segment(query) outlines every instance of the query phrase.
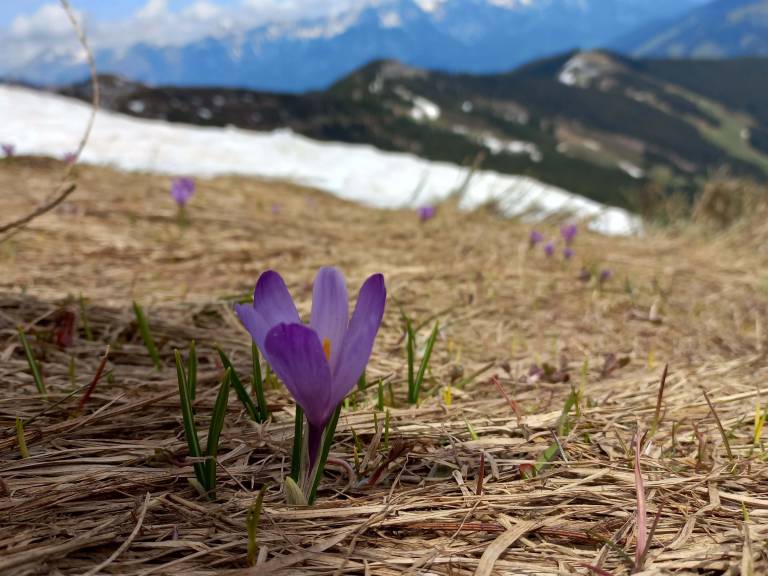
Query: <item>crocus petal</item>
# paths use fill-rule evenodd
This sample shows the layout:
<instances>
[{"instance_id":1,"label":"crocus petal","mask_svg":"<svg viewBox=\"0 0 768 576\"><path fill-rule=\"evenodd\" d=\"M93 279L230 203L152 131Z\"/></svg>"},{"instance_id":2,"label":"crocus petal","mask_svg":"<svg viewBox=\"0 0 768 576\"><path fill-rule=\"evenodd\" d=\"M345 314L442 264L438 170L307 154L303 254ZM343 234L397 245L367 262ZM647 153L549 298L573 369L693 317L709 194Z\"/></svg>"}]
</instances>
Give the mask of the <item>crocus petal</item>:
<instances>
[{"instance_id":1,"label":"crocus petal","mask_svg":"<svg viewBox=\"0 0 768 576\"><path fill-rule=\"evenodd\" d=\"M331 395L331 373L320 341L314 330L302 324L279 324L269 330L265 340L265 356L270 365L286 386L296 401L303 409L308 420L312 425L325 427L332 411L329 407Z\"/></svg>"},{"instance_id":2,"label":"crocus petal","mask_svg":"<svg viewBox=\"0 0 768 576\"><path fill-rule=\"evenodd\" d=\"M315 280L313 290L313 300L310 325L315 331L323 344L327 338L330 348L330 357L329 362L332 373L337 362L349 321L349 305L347 288L342 274L335 268L325 267L319 271Z\"/></svg>"},{"instance_id":3,"label":"crocus petal","mask_svg":"<svg viewBox=\"0 0 768 576\"><path fill-rule=\"evenodd\" d=\"M256 312L252 304L244 304L236 303L234 307L235 312L242 324L263 352L263 342L264 336L267 330L264 326L264 322Z\"/></svg>"},{"instance_id":4,"label":"crocus petal","mask_svg":"<svg viewBox=\"0 0 768 576\"><path fill-rule=\"evenodd\" d=\"M270 329L281 323L289 324L294 323L300 323L300 319L294 303L282 278L276 271L268 270L259 276L254 292L253 307L255 311L251 329L246 325L260 351L265 352L264 344L266 336Z\"/></svg>"},{"instance_id":5,"label":"crocus petal","mask_svg":"<svg viewBox=\"0 0 768 576\"><path fill-rule=\"evenodd\" d=\"M330 407L335 408L354 386L363 372L371 354L376 335L382 320L386 299L386 290L383 275L377 274L368 278L360 290L356 306L350 321L333 377L333 388Z\"/></svg>"}]
</instances>

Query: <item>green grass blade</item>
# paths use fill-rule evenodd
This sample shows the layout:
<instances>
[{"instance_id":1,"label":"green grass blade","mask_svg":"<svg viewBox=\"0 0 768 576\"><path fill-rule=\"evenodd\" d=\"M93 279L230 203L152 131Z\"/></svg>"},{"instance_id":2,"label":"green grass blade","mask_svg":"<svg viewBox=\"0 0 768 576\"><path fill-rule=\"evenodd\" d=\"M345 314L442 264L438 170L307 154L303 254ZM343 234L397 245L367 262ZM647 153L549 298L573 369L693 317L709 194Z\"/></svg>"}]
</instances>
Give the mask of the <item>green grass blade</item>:
<instances>
[{"instance_id":1,"label":"green grass blade","mask_svg":"<svg viewBox=\"0 0 768 576\"><path fill-rule=\"evenodd\" d=\"M218 351L220 358L225 369L231 369L232 371L230 382L235 391L238 398L245 408L248 415L253 421L262 422L259 415L257 408L254 404L248 392L243 386L231 362L223 350L219 347Z\"/></svg>"},{"instance_id":2,"label":"green grass blade","mask_svg":"<svg viewBox=\"0 0 768 576\"><path fill-rule=\"evenodd\" d=\"M327 425L324 436L322 450L316 468L315 475L310 493L308 499L308 504L312 505L316 499L316 495L319 484L324 472L325 465L334 439L336 429L340 415L341 409L341 404L336 409L329 424Z\"/></svg>"},{"instance_id":3,"label":"green grass blade","mask_svg":"<svg viewBox=\"0 0 768 576\"><path fill-rule=\"evenodd\" d=\"M217 467L216 457L218 452L219 439L225 420L231 379L232 371L230 367L226 372L221 384L216 400L209 427L206 452L208 457L206 464L206 483L205 487L212 497L215 496L216 487Z\"/></svg>"},{"instance_id":4,"label":"green grass blade","mask_svg":"<svg viewBox=\"0 0 768 576\"><path fill-rule=\"evenodd\" d=\"M382 379L379 379L378 383L377 392L377 409L380 411L384 409L384 383Z\"/></svg>"},{"instance_id":5,"label":"green grass blade","mask_svg":"<svg viewBox=\"0 0 768 576\"><path fill-rule=\"evenodd\" d=\"M414 370L415 342L415 336L410 319L406 318L406 328L407 332L406 347L407 358L408 380L408 402L412 404L416 403Z\"/></svg>"},{"instance_id":6,"label":"green grass blade","mask_svg":"<svg viewBox=\"0 0 768 576\"><path fill-rule=\"evenodd\" d=\"M194 415L185 372L181 355L179 351L175 349L175 357L178 383L185 436L188 446L190 456L199 459L202 455L194 419ZM205 471L205 465L199 462L194 464L195 473L198 481L203 487L206 484Z\"/></svg>"},{"instance_id":7,"label":"green grass blade","mask_svg":"<svg viewBox=\"0 0 768 576\"><path fill-rule=\"evenodd\" d=\"M134 301L133 303L133 307L140 334L147 349L149 355L158 371L162 369L162 363L156 346L152 337L146 316L140 304Z\"/></svg>"},{"instance_id":8,"label":"green grass blade","mask_svg":"<svg viewBox=\"0 0 768 576\"><path fill-rule=\"evenodd\" d=\"M304 416L303 409L297 404L295 408L296 413L295 415L294 438L292 453L291 468L290 476L294 481L298 483L301 469L301 460L303 449L303 426Z\"/></svg>"},{"instance_id":9,"label":"green grass blade","mask_svg":"<svg viewBox=\"0 0 768 576\"><path fill-rule=\"evenodd\" d=\"M433 349L439 330L439 323L436 323L428 340L427 341L425 351L420 364L418 372L415 378L414 387L414 395L411 403L416 404L419 400L421 387L427 370Z\"/></svg>"},{"instance_id":10,"label":"green grass blade","mask_svg":"<svg viewBox=\"0 0 768 576\"><path fill-rule=\"evenodd\" d=\"M190 397L192 402L194 402L196 397L197 378L198 366L198 360L196 350L196 345L194 340L192 340L189 349L189 353L187 375L188 379L187 383Z\"/></svg>"},{"instance_id":11,"label":"green grass blade","mask_svg":"<svg viewBox=\"0 0 768 576\"><path fill-rule=\"evenodd\" d=\"M248 564L252 566L256 564L257 557L256 555L258 547L257 541L258 527L263 505L263 501L267 487L266 483L259 491L256 501L250 508L247 515L246 523L248 536L247 557Z\"/></svg>"},{"instance_id":12,"label":"green grass blade","mask_svg":"<svg viewBox=\"0 0 768 576\"><path fill-rule=\"evenodd\" d=\"M571 410L578 403L578 392L573 388L566 400L558 422L557 435L561 437L567 436L571 429L570 422L568 416Z\"/></svg>"},{"instance_id":13,"label":"green grass blade","mask_svg":"<svg viewBox=\"0 0 768 576\"><path fill-rule=\"evenodd\" d=\"M39 366L27 339L26 335L20 326L18 329L18 334L21 344L26 356L34 381L38 393L45 399L47 399L47 393L46 389Z\"/></svg>"},{"instance_id":14,"label":"green grass blade","mask_svg":"<svg viewBox=\"0 0 768 576\"><path fill-rule=\"evenodd\" d=\"M365 369L357 381L357 390L364 393L366 391L367 387L366 374Z\"/></svg>"},{"instance_id":15,"label":"green grass blade","mask_svg":"<svg viewBox=\"0 0 768 576\"><path fill-rule=\"evenodd\" d=\"M79 298L80 318L81 322L85 335L86 339L89 341L93 341L94 339L89 320L85 298L81 294Z\"/></svg>"},{"instance_id":16,"label":"green grass blade","mask_svg":"<svg viewBox=\"0 0 768 576\"><path fill-rule=\"evenodd\" d=\"M257 405L259 416L259 421L264 422L269 418L269 414L264 391L264 382L262 376L259 352L255 343L252 343L252 387L257 400Z\"/></svg>"}]
</instances>

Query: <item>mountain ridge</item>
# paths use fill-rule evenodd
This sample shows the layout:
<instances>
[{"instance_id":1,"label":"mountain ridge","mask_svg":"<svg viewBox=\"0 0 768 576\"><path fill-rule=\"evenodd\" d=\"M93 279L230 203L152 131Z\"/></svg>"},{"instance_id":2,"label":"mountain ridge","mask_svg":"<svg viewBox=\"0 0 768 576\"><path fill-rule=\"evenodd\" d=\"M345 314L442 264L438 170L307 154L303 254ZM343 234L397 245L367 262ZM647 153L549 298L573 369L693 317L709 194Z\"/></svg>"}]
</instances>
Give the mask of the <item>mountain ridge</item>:
<instances>
[{"instance_id":1,"label":"mountain ridge","mask_svg":"<svg viewBox=\"0 0 768 576\"><path fill-rule=\"evenodd\" d=\"M212 126L235 126L260 132L286 128L315 139L374 145L383 150L409 152L429 159L467 165L478 162L485 170L525 175L610 205L637 208L649 186L691 197L710 173L725 166L731 173L763 181L768 180L768 106L752 86L768 88L768 58L692 63L633 59L603 51L571 52L529 63L512 72L489 75L455 74L425 70L389 60L373 61L323 90L301 95L225 88L150 87L110 77L104 81L104 105L110 109L141 117ZM61 93L88 101L90 85L85 82L61 89ZM716 81L716 77L729 78L727 85Z\"/></svg>"}]
</instances>

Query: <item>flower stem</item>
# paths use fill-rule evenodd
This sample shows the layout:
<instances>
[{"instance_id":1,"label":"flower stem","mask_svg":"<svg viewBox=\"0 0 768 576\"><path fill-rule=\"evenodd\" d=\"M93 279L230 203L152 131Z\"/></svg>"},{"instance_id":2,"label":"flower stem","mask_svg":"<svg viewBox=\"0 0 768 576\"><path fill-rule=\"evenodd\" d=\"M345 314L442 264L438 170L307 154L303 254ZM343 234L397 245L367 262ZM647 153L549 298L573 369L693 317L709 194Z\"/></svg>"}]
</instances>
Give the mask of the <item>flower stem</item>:
<instances>
[{"instance_id":1,"label":"flower stem","mask_svg":"<svg viewBox=\"0 0 768 576\"><path fill-rule=\"evenodd\" d=\"M302 408L297 403L295 410L296 412L295 417L294 440L292 456L290 477L297 483L299 482L299 478L301 466L302 447L303 439L303 427L304 413Z\"/></svg>"},{"instance_id":2,"label":"flower stem","mask_svg":"<svg viewBox=\"0 0 768 576\"><path fill-rule=\"evenodd\" d=\"M257 399L257 407L259 414L259 421L264 422L268 419L269 415L265 398L261 368L258 349L255 343L252 343L252 387Z\"/></svg>"},{"instance_id":3,"label":"flower stem","mask_svg":"<svg viewBox=\"0 0 768 576\"><path fill-rule=\"evenodd\" d=\"M318 487L323 474L325 466L335 434L336 429L340 415L341 409L341 403L336 409L329 423L326 428L323 443L322 450L315 469L315 474L311 490L308 499L308 503L311 507L315 500Z\"/></svg>"}]
</instances>

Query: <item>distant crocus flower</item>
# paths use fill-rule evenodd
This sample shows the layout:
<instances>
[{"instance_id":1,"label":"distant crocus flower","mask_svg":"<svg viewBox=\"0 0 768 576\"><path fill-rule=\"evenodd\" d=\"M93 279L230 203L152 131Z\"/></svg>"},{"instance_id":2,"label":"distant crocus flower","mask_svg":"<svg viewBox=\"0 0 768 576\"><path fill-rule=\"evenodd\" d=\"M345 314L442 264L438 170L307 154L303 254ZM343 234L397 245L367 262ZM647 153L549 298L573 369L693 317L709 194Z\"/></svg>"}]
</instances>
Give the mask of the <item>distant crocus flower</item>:
<instances>
[{"instance_id":1,"label":"distant crocus flower","mask_svg":"<svg viewBox=\"0 0 768 576\"><path fill-rule=\"evenodd\" d=\"M548 258L553 256L555 252L555 248L553 243L549 241L544 247L544 252Z\"/></svg>"},{"instance_id":2,"label":"distant crocus flower","mask_svg":"<svg viewBox=\"0 0 768 576\"><path fill-rule=\"evenodd\" d=\"M612 274L611 270L607 269L603 269L600 273L599 279L601 284L602 284L610 280L612 276Z\"/></svg>"},{"instance_id":3,"label":"distant crocus flower","mask_svg":"<svg viewBox=\"0 0 768 576\"><path fill-rule=\"evenodd\" d=\"M63 161L67 164L74 164L77 159L77 157L76 153L72 152L68 152L63 155Z\"/></svg>"},{"instance_id":4,"label":"distant crocus flower","mask_svg":"<svg viewBox=\"0 0 768 576\"><path fill-rule=\"evenodd\" d=\"M570 224L562 226L560 231L561 235L564 240L566 244L570 246L573 242L577 234L578 230L577 226L574 224Z\"/></svg>"},{"instance_id":5,"label":"distant crocus flower","mask_svg":"<svg viewBox=\"0 0 768 576\"><path fill-rule=\"evenodd\" d=\"M534 248L544 240L544 237L542 233L536 230L532 230L529 235L529 247Z\"/></svg>"},{"instance_id":6,"label":"distant crocus flower","mask_svg":"<svg viewBox=\"0 0 768 576\"><path fill-rule=\"evenodd\" d=\"M417 211L420 222L425 222L430 220L436 216L436 208L433 206L421 206Z\"/></svg>"},{"instance_id":7,"label":"distant crocus flower","mask_svg":"<svg viewBox=\"0 0 768 576\"><path fill-rule=\"evenodd\" d=\"M572 247L568 246L566 246L563 252L563 256L565 260L570 260L572 259L574 255L574 251Z\"/></svg>"},{"instance_id":8,"label":"distant crocus flower","mask_svg":"<svg viewBox=\"0 0 768 576\"><path fill-rule=\"evenodd\" d=\"M296 402L303 410L309 424L308 440L310 468L314 466L323 432L338 405L354 387L370 358L375 338L382 320L386 298L386 290L383 275L370 275L361 288L353 315L349 317L347 288L342 274L336 268L321 268L314 282L311 318L309 326L302 323L284 281L278 273L270 270L261 275L255 287L253 305L235 305L236 313L271 367L284 383Z\"/></svg>"},{"instance_id":9,"label":"distant crocus flower","mask_svg":"<svg viewBox=\"0 0 768 576\"><path fill-rule=\"evenodd\" d=\"M12 144L8 143L4 143L0 145L0 147L4 155L6 158L10 158L14 156L15 154L15 146Z\"/></svg>"},{"instance_id":10,"label":"distant crocus flower","mask_svg":"<svg viewBox=\"0 0 768 576\"><path fill-rule=\"evenodd\" d=\"M185 207L194 193L196 185L194 179L185 177L174 178L171 185L171 195L172 197L180 207Z\"/></svg>"}]
</instances>

